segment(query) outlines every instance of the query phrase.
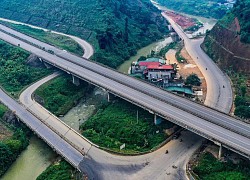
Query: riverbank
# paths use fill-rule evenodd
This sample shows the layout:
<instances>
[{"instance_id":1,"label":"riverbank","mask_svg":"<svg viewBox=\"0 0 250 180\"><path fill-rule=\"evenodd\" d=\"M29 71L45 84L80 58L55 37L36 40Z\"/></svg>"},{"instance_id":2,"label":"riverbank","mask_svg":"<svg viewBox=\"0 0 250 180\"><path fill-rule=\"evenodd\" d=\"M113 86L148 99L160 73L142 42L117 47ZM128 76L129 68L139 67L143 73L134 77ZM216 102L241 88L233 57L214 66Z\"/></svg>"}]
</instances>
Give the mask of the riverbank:
<instances>
[{"instance_id":1,"label":"riverbank","mask_svg":"<svg viewBox=\"0 0 250 180\"><path fill-rule=\"evenodd\" d=\"M22 180L20 179L32 180L36 179L41 173L42 172L56 159L58 155L53 151L52 152L51 148L40 139L35 136L32 136L30 140L29 146L24 150L4 175L2 178L5 180Z\"/></svg>"},{"instance_id":2,"label":"riverbank","mask_svg":"<svg viewBox=\"0 0 250 180\"><path fill-rule=\"evenodd\" d=\"M12 165L18 158L21 153L29 144L29 140L31 135L31 131L23 124L19 122L15 115L4 106L0 103L0 110L1 114L0 119L1 138L0 139L0 177L4 175L5 173Z\"/></svg>"}]
</instances>

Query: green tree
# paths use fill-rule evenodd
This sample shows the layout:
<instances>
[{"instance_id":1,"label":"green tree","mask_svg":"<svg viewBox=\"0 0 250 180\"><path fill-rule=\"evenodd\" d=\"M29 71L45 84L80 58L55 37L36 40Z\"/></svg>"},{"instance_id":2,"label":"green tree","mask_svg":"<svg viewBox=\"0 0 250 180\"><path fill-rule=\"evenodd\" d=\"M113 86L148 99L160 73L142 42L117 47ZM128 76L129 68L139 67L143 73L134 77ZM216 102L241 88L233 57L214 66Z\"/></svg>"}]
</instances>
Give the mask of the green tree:
<instances>
[{"instance_id":1,"label":"green tree","mask_svg":"<svg viewBox=\"0 0 250 180\"><path fill-rule=\"evenodd\" d=\"M199 77L197 76L198 75L193 73L187 77L185 84L188 85L200 86L201 85L201 81Z\"/></svg>"},{"instance_id":2,"label":"green tree","mask_svg":"<svg viewBox=\"0 0 250 180\"><path fill-rule=\"evenodd\" d=\"M0 143L0 176L4 174L4 173L7 169L8 168L12 161L12 157L13 155L9 147L3 143L1 141Z\"/></svg>"},{"instance_id":3,"label":"green tree","mask_svg":"<svg viewBox=\"0 0 250 180\"><path fill-rule=\"evenodd\" d=\"M250 118L250 107L249 106L245 106L241 105L237 107L236 107L235 111L235 115L240 117L243 118L248 118L246 119Z\"/></svg>"},{"instance_id":4,"label":"green tree","mask_svg":"<svg viewBox=\"0 0 250 180\"><path fill-rule=\"evenodd\" d=\"M19 154L21 151L23 146L21 141L19 140L15 140L9 139L11 140L7 140L5 143L9 148L13 154Z\"/></svg>"},{"instance_id":5,"label":"green tree","mask_svg":"<svg viewBox=\"0 0 250 180\"><path fill-rule=\"evenodd\" d=\"M140 56L138 60L139 61L143 61L147 59L145 56Z\"/></svg>"},{"instance_id":6,"label":"green tree","mask_svg":"<svg viewBox=\"0 0 250 180\"><path fill-rule=\"evenodd\" d=\"M235 99L235 105L236 107L242 105L246 105L246 101L245 97L239 96L237 95Z\"/></svg>"}]
</instances>

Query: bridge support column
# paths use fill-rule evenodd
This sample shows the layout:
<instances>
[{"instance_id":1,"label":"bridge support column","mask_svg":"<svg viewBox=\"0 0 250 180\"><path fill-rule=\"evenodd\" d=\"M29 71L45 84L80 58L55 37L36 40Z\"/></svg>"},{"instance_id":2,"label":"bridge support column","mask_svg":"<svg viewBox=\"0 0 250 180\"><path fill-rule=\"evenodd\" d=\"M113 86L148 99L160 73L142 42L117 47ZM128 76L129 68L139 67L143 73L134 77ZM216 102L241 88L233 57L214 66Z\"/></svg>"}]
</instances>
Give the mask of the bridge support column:
<instances>
[{"instance_id":1,"label":"bridge support column","mask_svg":"<svg viewBox=\"0 0 250 180\"><path fill-rule=\"evenodd\" d=\"M158 115L154 114L154 123L155 125L159 125L162 121L162 118L157 116Z\"/></svg>"},{"instance_id":2,"label":"bridge support column","mask_svg":"<svg viewBox=\"0 0 250 180\"><path fill-rule=\"evenodd\" d=\"M79 78L74 76L73 74L72 76L73 80L73 84L76 84L74 85L79 86L80 84L80 79Z\"/></svg>"},{"instance_id":3,"label":"bridge support column","mask_svg":"<svg viewBox=\"0 0 250 180\"><path fill-rule=\"evenodd\" d=\"M223 148L221 143L219 146L219 149L218 158L221 159Z\"/></svg>"},{"instance_id":4,"label":"bridge support column","mask_svg":"<svg viewBox=\"0 0 250 180\"><path fill-rule=\"evenodd\" d=\"M43 61L44 66L48 69L52 68L53 66Z\"/></svg>"},{"instance_id":5,"label":"bridge support column","mask_svg":"<svg viewBox=\"0 0 250 180\"><path fill-rule=\"evenodd\" d=\"M108 91L107 99L108 97L108 102L111 102L115 97L115 95L114 95L109 92Z\"/></svg>"}]
</instances>

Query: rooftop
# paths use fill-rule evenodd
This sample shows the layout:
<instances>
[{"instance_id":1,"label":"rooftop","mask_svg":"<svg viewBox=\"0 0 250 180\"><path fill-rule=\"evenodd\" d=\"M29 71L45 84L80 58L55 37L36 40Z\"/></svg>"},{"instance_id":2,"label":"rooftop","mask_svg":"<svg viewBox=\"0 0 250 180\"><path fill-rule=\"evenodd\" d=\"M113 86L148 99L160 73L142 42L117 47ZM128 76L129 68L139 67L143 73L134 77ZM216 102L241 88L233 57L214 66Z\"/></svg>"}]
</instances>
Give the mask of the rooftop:
<instances>
[{"instance_id":1,"label":"rooftop","mask_svg":"<svg viewBox=\"0 0 250 180\"><path fill-rule=\"evenodd\" d=\"M150 69L165 70L173 70L174 69L172 65L148 65L147 67L148 71Z\"/></svg>"},{"instance_id":2,"label":"rooftop","mask_svg":"<svg viewBox=\"0 0 250 180\"><path fill-rule=\"evenodd\" d=\"M145 66L154 65L159 66L160 64L160 62L154 62L144 61L140 61L139 64L139 66Z\"/></svg>"}]
</instances>

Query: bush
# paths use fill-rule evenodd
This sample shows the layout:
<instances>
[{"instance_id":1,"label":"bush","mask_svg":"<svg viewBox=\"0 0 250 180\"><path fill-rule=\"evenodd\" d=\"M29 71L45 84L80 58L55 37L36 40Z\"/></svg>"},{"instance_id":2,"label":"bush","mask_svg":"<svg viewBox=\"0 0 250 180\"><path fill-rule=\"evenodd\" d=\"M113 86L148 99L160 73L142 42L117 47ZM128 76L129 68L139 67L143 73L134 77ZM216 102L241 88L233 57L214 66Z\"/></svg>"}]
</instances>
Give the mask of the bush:
<instances>
[{"instance_id":1,"label":"bush","mask_svg":"<svg viewBox=\"0 0 250 180\"><path fill-rule=\"evenodd\" d=\"M200 86L201 85L201 81L199 77L198 78L197 74L192 74L188 76L186 80L185 84L189 85Z\"/></svg>"},{"instance_id":2,"label":"bush","mask_svg":"<svg viewBox=\"0 0 250 180\"><path fill-rule=\"evenodd\" d=\"M250 117L250 107L249 106L239 105L241 106L237 106L235 110L235 115L241 117L241 118L245 118L249 119Z\"/></svg>"},{"instance_id":3,"label":"bush","mask_svg":"<svg viewBox=\"0 0 250 180\"><path fill-rule=\"evenodd\" d=\"M31 67L30 68L27 64L26 66L26 61L29 55L29 53L17 47L15 47L5 42L0 40L0 82L1 86L3 86L6 91L18 93L21 89L42 77L49 74L50 70L46 69Z\"/></svg>"},{"instance_id":4,"label":"bush","mask_svg":"<svg viewBox=\"0 0 250 180\"><path fill-rule=\"evenodd\" d=\"M161 143L166 137L162 130L173 125L170 123L162 122L162 124L158 126L154 125L153 120L153 116L147 112L123 100L119 100L119 101L108 105L99 110L95 115L91 117L81 126L82 134L93 142L103 147L109 148L114 150L119 151L119 147L124 143L126 144L125 152L141 152L149 150ZM137 109L139 113L139 118L137 122ZM160 133L156 133L157 130Z\"/></svg>"},{"instance_id":5,"label":"bush","mask_svg":"<svg viewBox=\"0 0 250 180\"><path fill-rule=\"evenodd\" d=\"M0 141L0 177L3 175L16 159L24 149L28 146L29 142L29 139L31 132L29 129L22 124L19 124L20 127L11 127L12 131L14 131L14 132L13 136L9 139L2 141Z\"/></svg>"},{"instance_id":6,"label":"bush","mask_svg":"<svg viewBox=\"0 0 250 180\"><path fill-rule=\"evenodd\" d=\"M7 110L7 107L2 104L0 104L0 120L2 118L4 114Z\"/></svg>"},{"instance_id":7,"label":"bush","mask_svg":"<svg viewBox=\"0 0 250 180\"><path fill-rule=\"evenodd\" d=\"M74 85L72 81L70 76L66 75L62 75L64 76L59 77L48 82L38 88L35 92L35 94L42 98L45 101L44 106L55 115L63 115L67 113L74 105L78 100L84 96L87 91L89 86L87 82L81 81L80 85L78 86Z\"/></svg>"},{"instance_id":8,"label":"bush","mask_svg":"<svg viewBox=\"0 0 250 180\"><path fill-rule=\"evenodd\" d=\"M0 177L4 174L13 161L12 157L13 155L13 154L8 146L1 142L0 143Z\"/></svg>"},{"instance_id":9,"label":"bush","mask_svg":"<svg viewBox=\"0 0 250 180\"><path fill-rule=\"evenodd\" d=\"M250 178L250 165L248 161L243 161L238 164L234 164L230 161L226 162L221 162L218 160L211 154L207 152L208 153L203 154L199 160L198 164L193 169L194 172L198 175L201 180L215 180L213 179L220 180L246 180Z\"/></svg>"},{"instance_id":10,"label":"bush","mask_svg":"<svg viewBox=\"0 0 250 180\"><path fill-rule=\"evenodd\" d=\"M43 173L38 176L36 180L68 180L73 179L72 176L72 171L75 169L72 166L65 161L63 160L58 164L50 165Z\"/></svg>"}]
</instances>

